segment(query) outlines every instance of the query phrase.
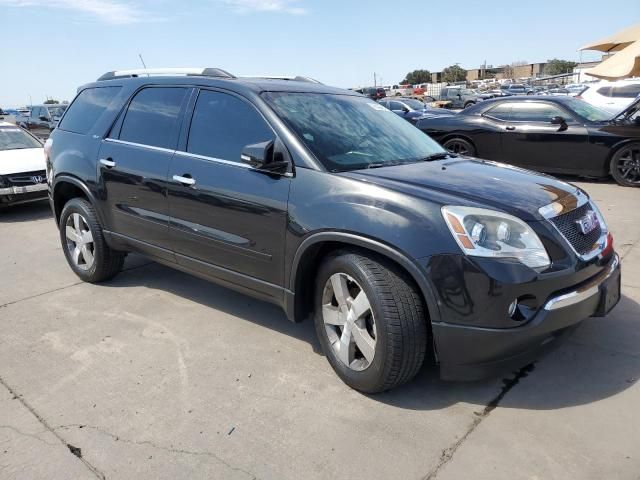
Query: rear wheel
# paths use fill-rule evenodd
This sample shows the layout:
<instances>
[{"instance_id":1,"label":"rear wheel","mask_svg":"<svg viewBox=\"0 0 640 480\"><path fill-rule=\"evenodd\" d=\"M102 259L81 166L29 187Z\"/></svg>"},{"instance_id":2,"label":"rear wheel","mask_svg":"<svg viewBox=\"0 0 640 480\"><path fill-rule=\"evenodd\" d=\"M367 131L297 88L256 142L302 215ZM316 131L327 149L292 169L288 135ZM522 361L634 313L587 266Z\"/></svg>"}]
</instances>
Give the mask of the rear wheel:
<instances>
[{"instance_id":1,"label":"rear wheel","mask_svg":"<svg viewBox=\"0 0 640 480\"><path fill-rule=\"evenodd\" d=\"M423 364L427 345L427 326L422 300L412 281L399 269L383 260L356 252L342 251L331 256L324 262L318 274L315 295L315 327L323 350L329 362L338 375L347 385L362 392L373 393L384 391L407 382L417 374Z\"/></svg>"},{"instance_id":2,"label":"rear wheel","mask_svg":"<svg viewBox=\"0 0 640 480\"><path fill-rule=\"evenodd\" d=\"M468 141L461 138L455 137L449 139L443 143L443 147L447 150L453 153L460 155L475 156L476 152L475 147Z\"/></svg>"},{"instance_id":3,"label":"rear wheel","mask_svg":"<svg viewBox=\"0 0 640 480\"><path fill-rule=\"evenodd\" d=\"M475 105L475 102L468 102L466 103L465 103L463 108L465 109L471 106Z\"/></svg>"},{"instance_id":4,"label":"rear wheel","mask_svg":"<svg viewBox=\"0 0 640 480\"><path fill-rule=\"evenodd\" d=\"M122 268L124 262L125 254L111 249L105 241L102 230L92 205L83 198L73 198L64 206L60 218L60 237L65 256L74 273L84 281L93 283L108 280L115 276Z\"/></svg>"},{"instance_id":5,"label":"rear wheel","mask_svg":"<svg viewBox=\"0 0 640 480\"><path fill-rule=\"evenodd\" d=\"M618 184L625 186L640 187L640 143L632 143L624 146L614 153L610 165L610 171L612 176Z\"/></svg>"}]
</instances>

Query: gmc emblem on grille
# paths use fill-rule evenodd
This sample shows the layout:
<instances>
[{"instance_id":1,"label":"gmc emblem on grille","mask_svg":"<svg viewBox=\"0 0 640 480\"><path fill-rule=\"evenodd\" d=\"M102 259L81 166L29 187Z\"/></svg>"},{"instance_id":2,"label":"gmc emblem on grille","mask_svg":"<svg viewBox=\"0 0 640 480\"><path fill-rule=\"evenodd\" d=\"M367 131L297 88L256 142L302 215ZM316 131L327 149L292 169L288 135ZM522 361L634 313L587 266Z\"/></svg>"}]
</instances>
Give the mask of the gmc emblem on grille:
<instances>
[{"instance_id":1,"label":"gmc emblem on grille","mask_svg":"<svg viewBox=\"0 0 640 480\"><path fill-rule=\"evenodd\" d=\"M594 230L599 224L598 218L593 210L589 210L584 216L575 221L577 225L580 232L584 235L586 235Z\"/></svg>"},{"instance_id":2,"label":"gmc emblem on grille","mask_svg":"<svg viewBox=\"0 0 640 480\"><path fill-rule=\"evenodd\" d=\"M34 183L38 184L43 182L45 177L37 175L39 176L32 176L31 179Z\"/></svg>"}]
</instances>

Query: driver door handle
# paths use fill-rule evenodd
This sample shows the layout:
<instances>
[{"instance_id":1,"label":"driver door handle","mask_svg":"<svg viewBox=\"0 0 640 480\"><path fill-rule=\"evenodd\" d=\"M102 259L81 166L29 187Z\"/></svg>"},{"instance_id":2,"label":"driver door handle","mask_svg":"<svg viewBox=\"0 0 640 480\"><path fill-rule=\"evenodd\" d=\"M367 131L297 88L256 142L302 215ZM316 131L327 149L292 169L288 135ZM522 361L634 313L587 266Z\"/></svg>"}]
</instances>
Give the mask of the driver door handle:
<instances>
[{"instance_id":1,"label":"driver door handle","mask_svg":"<svg viewBox=\"0 0 640 480\"><path fill-rule=\"evenodd\" d=\"M196 180L185 174L185 176L173 175L173 180L186 186L191 186L195 185L196 181Z\"/></svg>"},{"instance_id":2,"label":"driver door handle","mask_svg":"<svg viewBox=\"0 0 640 480\"><path fill-rule=\"evenodd\" d=\"M505 129L508 131L513 131L517 128L514 126L507 126Z\"/></svg>"},{"instance_id":3,"label":"driver door handle","mask_svg":"<svg viewBox=\"0 0 640 480\"><path fill-rule=\"evenodd\" d=\"M108 168L112 168L116 166L116 162L114 161L110 158L104 159L104 158L99 160L100 164Z\"/></svg>"}]
</instances>

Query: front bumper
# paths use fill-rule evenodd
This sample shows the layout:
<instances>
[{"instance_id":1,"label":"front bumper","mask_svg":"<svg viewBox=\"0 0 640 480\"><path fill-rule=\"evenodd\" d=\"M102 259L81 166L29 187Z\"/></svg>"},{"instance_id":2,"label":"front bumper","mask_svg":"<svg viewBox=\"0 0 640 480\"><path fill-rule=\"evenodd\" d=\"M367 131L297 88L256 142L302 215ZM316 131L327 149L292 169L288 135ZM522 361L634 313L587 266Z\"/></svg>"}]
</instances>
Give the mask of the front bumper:
<instances>
[{"instance_id":1,"label":"front bumper","mask_svg":"<svg viewBox=\"0 0 640 480\"><path fill-rule=\"evenodd\" d=\"M523 325L511 328L490 328L441 322L433 322L432 326L442 378L452 380L474 380L514 370L536 359L540 354L556 345L561 338L583 319L592 316L604 316L616 305L620 297L620 263L618 255L614 254L606 267L596 275L570 288L553 293L532 317Z\"/></svg>"},{"instance_id":2,"label":"front bumper","mask_svg":"<svg viewBox=\"0 0 640 480\"><path fill-rule=\"evenodd\" d=\"M3 188L0 188L0 206L6 206L38 201L46 199L48 194L48 185L45 183L40 184L21 186L15 186Z\"/></svg>"}]
</instances>

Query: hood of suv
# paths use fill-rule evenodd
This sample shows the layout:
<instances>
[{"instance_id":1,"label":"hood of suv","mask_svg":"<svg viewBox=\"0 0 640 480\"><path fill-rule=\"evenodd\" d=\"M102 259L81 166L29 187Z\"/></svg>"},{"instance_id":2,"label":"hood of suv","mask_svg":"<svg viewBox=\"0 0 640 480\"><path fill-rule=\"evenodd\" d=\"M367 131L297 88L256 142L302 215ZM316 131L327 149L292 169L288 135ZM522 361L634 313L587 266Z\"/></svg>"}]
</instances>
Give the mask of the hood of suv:
<instances>
[{"instance_id":1,"label":"hood of suv","mask_svg":"<svg viewBox=\"0 0 640 480\"><path fill-rule=\"evenodd\" d=\"M453 205L458 198L461 203L470 202L510 213L526 220L541 220L538 209L576 191L576 187L549 176L494 162L461 157L457 157L436 161L416 163L347 172L344 175L413 195L434 199L433 193L446 196L445 202Z\"/></svg>"}]
</instances>

